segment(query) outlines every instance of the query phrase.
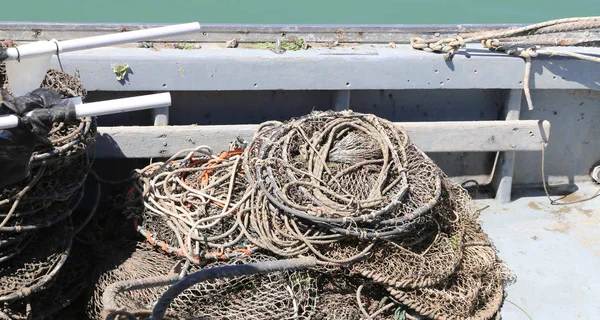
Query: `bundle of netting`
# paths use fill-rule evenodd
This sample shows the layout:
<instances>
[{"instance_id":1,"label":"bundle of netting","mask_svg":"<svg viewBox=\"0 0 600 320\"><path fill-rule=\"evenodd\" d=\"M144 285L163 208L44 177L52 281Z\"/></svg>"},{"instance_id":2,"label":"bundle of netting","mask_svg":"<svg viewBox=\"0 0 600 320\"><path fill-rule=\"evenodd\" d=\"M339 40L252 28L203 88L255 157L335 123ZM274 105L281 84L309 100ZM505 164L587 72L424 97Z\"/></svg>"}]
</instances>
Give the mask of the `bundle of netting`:
<instances>
[{"instance_id":1,"label":"bundle of netting","mask_svg":"<svg viewBox=\"0 0 600 320\"><path fill-rule=\"evenodd\" d=\"M314 112L309 115L283 123L271 121L260 126L244 154L244 168L248 182L257 189L241 214L246 237L254 244L281 256L312 255L323 265L341 266L353 274L369 279L393 290L398 302L414 315L445 319L456 313L466 318L489 319L499 310L508 275L487 238L474 242L470 235L481 233L478 212L465 189L449 179L433 161L412 143L404 129L376 116L349 112ZM443 303L444 293L434 296L428 291L441 287L461 291L466 276L458 276L464 268L488 270L485 276L478 273L472 275L487 291L462 297L465 303L453 305L455 309L436 309L435 305ZM402 299L398 291L414 295ZM483 249L472 253L475 243Z\"/></svg>"},{"instance_id":2,"label":"bundle of netting","mask_svg":"<svg viewBox=\"0 0 600 320\"><path fill-rule=\"evenodd\" d=\"M112 250L110 254L103 255L102 263L96 265L97 272L94 293L87 306L87 314L90 319L115 319L148 318L156 302L169 286L188 274L199 270L228 265L235 265L277 260L274 256L258 252L251 255L236 256L226 261L215 261L208 264L199 265L191 264L189 260L166 254L154 248L146 241L111 246ZM265 274L224 278L198 283L178 295L170 305L165 316L169 319L270 319L307 319L314 311L316 300L316 282L304 271L282 271Z\"/></svg>"},{"instance_id":3,"label":"bundle of netting","mask_svg":"<svg viewBox=\"0 0 600 320\"><path fill-rule=\"evenodd\" d=\"M250 253L254 248L243 235L241 223L237 216L245 208L244 203L248 201L252 192L241 169L243 149L236 146L215 156L205 148L183 151L163 163L154 163L137 172L136 188L141 195L144 208L134 216L136 228L147 240L151 244L169 253L187 257L191 262L198 263L206 259L223 259Z\"/></svg>"},{"instance_id":4,"label":"bundle of netting","mask_svg":"<svg viewBox=\"0 0 600 320\"><path fill-rule=\"evenodd\" d=\"M403 244L422 243L442 231L452 232L453 212L438 205L448 197L449 187L441 170L410 141L404 129L376 116L345 112L315 112L310 115L283 123L265 123L259 128L245 153L244 166L249 181L257 187L258 193L253 199L252 209L249 214L250 226L248 233L261 246L285 255L310 252L326 263L349 264L365 258L370 252L378 239L393 239Z\"/></svg>"},{"instance_id":5,"label":"bundle of netting","mask_svg":"<svg viewBox=\"0 0 600 320\"><path fill-rule=\"evenodd\" d=\"M37 293L56 284L59 273L69 255L73 236L79 230L80 225L73 227L72 215L84 197L84 182L88 175L91 165L86 148L95 141L96 127L94 119L86 118L67 123L54 123L45 140L37 144L29 162L30 173L25 179L9 185L0 190L0 307L24 317L47 313L40 309L48 307L44 301L51 298ZM62 98L68 98L85 95L85 91L77 78L56 70L49 70L41 87L56 90ZM28 305L27 313L19 309L22 305ZM87 217L75 217L75 220L85 221Z\"/></svg>"},{"instance_id":6,"label":"bundle of netting","mask_svg":"<svg viewBox=\"0 0 600 320\"><path fill-rule=\"evenodd\" d=\"M2 311L11 319L15 320L44 319L61 319L60 312L71 304L78 296L84 292L87 278L91 267L90 260L90 254L88 247L79 242L74 239L72 249L63 266L59 269L55 278L47 288L33 293L24 299L14 301L5 305Z\"/></svg>"}]
</instances>

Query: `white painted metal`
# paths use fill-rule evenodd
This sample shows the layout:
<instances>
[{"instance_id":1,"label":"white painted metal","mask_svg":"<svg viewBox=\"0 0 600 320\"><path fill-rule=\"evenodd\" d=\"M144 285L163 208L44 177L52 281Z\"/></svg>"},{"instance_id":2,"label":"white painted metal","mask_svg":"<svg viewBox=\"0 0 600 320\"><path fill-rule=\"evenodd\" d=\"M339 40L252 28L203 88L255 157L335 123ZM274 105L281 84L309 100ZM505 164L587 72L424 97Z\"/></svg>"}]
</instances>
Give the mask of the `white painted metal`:
<instances>
[{"instance_id":1,"label":"white painted metal","mask_svg":"<svg viewBox=\"0 0 600 320\"><path fill-rule=\"evenodd\" d=\"M86 117L126 112L163 107L167 107L171 105L171 97L170 93L156 93L158 94L153 94L128 98L117 99L98 102L95 102L84 104L77 106L77 116L81 118Z\"/></svg>"},{"instance_id":2,"label":"white painted metal","mask_svg":"<svg viewBox=\"0 0 600 320\"><path fill-rule=\"evenodd\" d=\"M97 116L148 109L166 107L171 106L171 98L170 93L157 93L159 94L154 94L135 97L102 101L83 104L76 104L76 114L77 118L83 118L91 116ZM16 115L6 115L4 116L0 116L0 129L7 129L16 127L20 121ZM27 114L30 115L35 111L32 111Z\"/></svg>"},{"instance_id":3,"label":"white painted metal","mask_svg":"<svg viewBox=\"0 0 600 320\"><path fill-rule=\"evenodd\" d=\"M169 107L161 107L163 108L158 108L152 109L152 114L154 118L154 125L157 126L164 126L169 124Z\"/></svg>"},{"instance_id":4,"label":"white painted metal","mask_svg":"<svg viewBox=\"0 0 600 320\"><path fill-rule=\"evenodd\" d=\"M55 40L35 42L7 49L7 75L13 94L20 96L24 95L38 87L46 71L49 67L52 55L56 54L89 49L138 41L178 35L200 31L200 24L196 22L194 23L182 24L157 28L140 30L85 38L68 40L59 42Z\"/></svg>"},{"instance_id":5,"label":"white painted metal","mask_svg":"<svg viewBox=\"0 0 600 320\"><path fill-rule=\"evenodd\" d=\"M350 105L351 90L339 90L334 93L333 110L338 111L348 110Z\"/></svg>"},{"instance_id":6,"label":"white painted metal","mask_svg":"<svg viewBox=\"0 0 600 320\"><path fill-rule=\"evenodd\" d=\"M51 54L36 56L18 61L14 60L5 61L7 77L9 81L12 94L16 96L21 96L25 95L34 89L39 87L42 80L43 80L49 66L52 58Z\"/></svg>"},{"instance_id":7,"label":"white painted metal","mask_svg":"<svg viewBox=\"0 0 600 320\"><path fill-rule=\"evenodd\" d=\"M592 179L597 183L600 183L600 166L595 166L592 171L591 174Z\"/></svg>"},{"instance_id":8,"label":"white painted metal","mask_svg":"<svg viewBox=\"0 0 600 320\"><path fill-rule=\"evenodd\" d=\"M8 60L15 60L28 58L42 55L64 53L101 47L116 45L133 42L181 35L200 31L200 25L197 21L192 23L180 24L176 25L111 34L63 41L59 42L55 40L45 41L40 41L19 46L15 48L7 48Z\"/></svg>"},{"instance_id":9,"label":"white painted metal","mask_svg":"<svg viewBox=\"0 0 600 320\"><path fill-rule=\"evenodd\" d=\"M61 56L61 62L65 71L72 74L77 70L85 87L90 90L121 91L175 90L182 91L228 91L293 90L392 90L417 89L523 89L524 62L522 58L491 51L478 50L471 54L472 47L454 57L451 62L445 61L441 55L415 50L403 44L393 48L382 45L360 45L352 48L332 48L320 47L296 51L289 50L282 54L275 54L270 50L237 48L231 49L204 47L200 50L178 50L166 48L159 50L114 47L69 53ZM533 59L530 85L531 89L583 89L600 90L600 83L596 80L600 70L600 63L560 57L560 65L553 59L540 57ZM134 73L129 75L127 85L115 80L115 75L109 65L126 62L130 65ZM60 67L58 60L54 58L52 66L56 68ZM583 47L580 52L599 53Z\"/></svg>"}]
</instances>

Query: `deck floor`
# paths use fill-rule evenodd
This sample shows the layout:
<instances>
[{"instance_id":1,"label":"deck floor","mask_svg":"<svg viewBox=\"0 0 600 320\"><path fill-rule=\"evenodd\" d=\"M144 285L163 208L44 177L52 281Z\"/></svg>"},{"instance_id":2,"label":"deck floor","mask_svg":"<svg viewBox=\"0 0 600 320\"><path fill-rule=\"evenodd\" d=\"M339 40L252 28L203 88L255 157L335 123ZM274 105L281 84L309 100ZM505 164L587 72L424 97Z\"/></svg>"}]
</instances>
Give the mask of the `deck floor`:
<instances>
[{"instance_id":1,"label":"deck floor","mask_svg":"<svg viewBox=\"0 0 600 320\"><path fill-rule=\"evenodd\" d=\"M481 213L484 230L489 234L498 250L501 257L513 271L517 278L515 283L507 288L508 296L502 311L503 320L554 319L600 319L600 197L580 203L569 205L552 205L542 191L516 190L513 194L513 202L501 205L493 200L477 200L478 207L490 206ZM595 194L600 186L589 183L578 185L578 190L566 196L565 201L577 201Z\"/></svg>"}]
</instances>

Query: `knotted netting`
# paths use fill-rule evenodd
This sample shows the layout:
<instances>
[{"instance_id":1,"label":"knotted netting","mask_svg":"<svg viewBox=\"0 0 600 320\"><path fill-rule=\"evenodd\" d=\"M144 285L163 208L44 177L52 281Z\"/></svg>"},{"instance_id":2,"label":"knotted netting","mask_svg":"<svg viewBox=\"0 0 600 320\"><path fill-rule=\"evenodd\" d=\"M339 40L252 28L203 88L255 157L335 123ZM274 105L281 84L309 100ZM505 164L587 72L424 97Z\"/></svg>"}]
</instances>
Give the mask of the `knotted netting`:
<instances>
[{"instance_id":1,"label":"knotted netting","mask_svg":"<svg viewBox=\"0 0 600 320\"><path fill-rule=\"evenodd\" d=\"M92 117L67 122L53 123L45 139L37 145L29 161L30 174L23 180L7 186L0 190L0 311L12 319L40 319L52 317L58 311L72 302L83 291L82 280L86 270L86 250L76 246L73 253L71 249L75 236L95 210L83 213L84 217L74 215L84 196L84 184L92 164L87 153L88 146L94 142L96 135L96 123ZM41 87L55 90L63 98L68 98L85 96L86 92L77 78L57 70L48 70ZM7 83L3 86L10 91ZM79 221L74 227L73 220Z\"/></svg>"},{"instance_id":2,"label":"knotted netting","mask_svg":"<svg viewBox=\"0 0 600 320\"><path fill-rule=\"evenodd\" d=\"M73 228L69 218L55 225L35 233L23 248L9 260L0 263L0 303L16 301L46 288L44 286L54 279L66 261L70 252L73 238Z\"/></svg>"},{"instance_id":3,"label":"knotted netting","mask_svg":"<svg viewBox=\"0 0 600 320\"><path fill-rule=\"evenodd\" d=\"M10 303L5 306L4 311L10 318L15 320L36 319L61 319L57 315L62 309L70 305L86 288L86 280L89 275L91 265L90 260L89 248L75 240L73 243L72 249L64 265L59 271L52 283L45 289L32 294L26 298Z\"/></svg>"},{"instance_id":4,"label":"knotted netting","mask_svg":"<svg viewBox=\"0 0 600 320\"><path fill-rule=\"evenodd\" d=\"M136 187L143 195L144 208L135 221L137 230L146 238L148 242L167 252L187 257L194 263L206 259L220 259L249 253L252 248L244 236L236 215L245 209L244 203L249 199L251 191L241 168L243 149L235 147L214 157L203 148L182 153L182 158L174 157L163 163L154 163L139 171Z\"/></svg>"},{"instance_id":5,"label":"knotted netting","mask_svg":"<svg viewBox=\"0 0 600 320\"><path fill-rule=\"evenodd\" d=\"M450 180L434 162L413 144L403 128L373 115L345 112L314 112L306 116L285 122L268 122L260 125L251 142L243 149L238 145L215 156L203 147L183 151L164 162L155 163L137 171L135 187L141 197L143 207L134 210L135 227L148 243L174 258L185 257L196 268L260 261L258 257L285 258L308 256L316 258L319 266L306 273L303 279L314 285L303 313L294 316L315 319L491 319L498 316L509 274L478 222L478 212L465 189ZM254 318L254 312L243 314L236 304L223 304L223 295L204 289L183 293L170 306L171 315L187 315L209 319ZM277 310L274 306L286 305L285 294L278 291L272 298L263 292L264 300L254 306L263 313L258 318L275 316ZM125 311L144 310L146 317L152 297L140 304L126 306ZM233 295L240 304L245 306L244 296L254 299L254 291L248 287L241 296ZM265 283L247 278L258 288ZM197 308L197 300L210 307Z\"/></svg>"},{"instance_id":6,"label":"knotted netting","mask_svg":"<svg viewBox=\"0 0 600 320\"><path fill-rule=\"evenodd\" d=\"M166 316L175 319L191 318L200 319L309 319L310 314L314 311L316 299L316 282L305 272L284 271L261 275L253 275L222 279L198 283L177 296L167 311ZM182 260L158 250L146 242L138 242L134 252L123 261L117 246L113 255L105 260L105 264L99 267L104 270L98 278L93 296L88 305L87 312L90 319L103 319L114 311L121 310L128 314L140 317L148 316L158 298L168 289L167 285L174 283L179 278L178 274L190 273L205 268L276 260L274 256L258 253L233 257L226 261L217 261L201 267L193 264L183 264ZM118 290L107 298L106 290L111 285L129 289Z\"/></svg>"},{"instance_id":7,"label":"knotted netting","mask_svg":"<svg viewBox=\"0 0 600 320\"><path fill-rule=\"evenodd\" d=\"M494 319L502 305L504 298L504 286L510 275L504 265L498 260L489 240L481 230L477 222L472 220L466 223L467 228L465 236L463 259L455 272L446 279L433 286L415 289L397 289L389 288L390 292L398 301L415 310L420 314L435 319L464 319L475 320Z\"/></svg>"},{"instance_id":8,"label":"knotted netting","mask_svg":"<svg viewBox=\"0 0 600 320\"><path fill-rule=\"evenodd\" d=\"M251 223L247 234L260 245L281 254L296 254L310 251L324 263L335 264L349 264L365 258L372 252L377 239L393 239L404 244L421 243L441 231L451 232L452 210L437 209L436 205L445 199L447 187L441 182L445 177L433 162L412 144L404 129L376 116L351 113L315 112L310 115L283 123L266 123L260 127L245 154L244 168L249 179L259 189L249 214L249 221L263 221L263 226Z\"/></svg>"},{"instance_id":9,"label":"knotted netting","mask_svg":"<svg viewBox=\"0 0 600 320\"><path fill-rule=\"evenodd\" d=\"M355 273L389 288L398 303L415 314L435 318L460 318L489 319L496 315L501 305L508 274L481 229L478 220L478 213L465 189L452 181L422 152L412 143L404 129L378 117L350 112L314 112L309 115L283 123L269 122L260 126L245 153L244 169L249 181L256 186L257 194L252 196L251 209L241 214L248 223L247 237L258 246L283 256L304 254L313 255L324 265L341 265ZM446 306L443 300L448 294L457 296ZM465 286L476 293L463 294Z\"/></svg>"}]
</instances>

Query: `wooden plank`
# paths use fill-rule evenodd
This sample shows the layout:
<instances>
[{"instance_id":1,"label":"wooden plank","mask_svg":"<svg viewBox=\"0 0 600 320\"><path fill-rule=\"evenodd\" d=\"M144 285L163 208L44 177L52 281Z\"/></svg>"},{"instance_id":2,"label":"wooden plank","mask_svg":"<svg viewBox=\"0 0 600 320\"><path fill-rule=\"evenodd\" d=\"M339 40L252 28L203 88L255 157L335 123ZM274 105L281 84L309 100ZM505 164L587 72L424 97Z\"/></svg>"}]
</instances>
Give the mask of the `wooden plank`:
<instances>
[{"instance_id":1,"label":"wooden plank","mask_svg":"<svg viewBox=\"0 0 600 320\"><path fill-rule=\"evenodd\" d=\"M521 121L485 121L443 122L416 122L396 123L405 128L412 140L425 152L480 152L541 150L541 141L547 141L550 129L550 122L541 120L525 120ZM100 158L140 158L163 157L169 156L182 149L192 148L203 145L209 146L216 152L226 149L231 141L239 136L247 140L252 138L257 125L223 125L201 126L192 125L188 126L149 126L99 127L96 145L96 155Z\"/></svg>"},{"instance_id":2,"label":"wooden plank","mask_svg":"<svg viewBox=\"0 0 600 320\"><path fill-rule=\"evenodd\" d=\"M492 181L496 191L496 200L502 203L506 203L510 202L512 193L512 183L514 172L514 168L516 155L516 151L505 151L497 154L497 160L494 175ZM523 90L517 89L512 89L507 92L507 97L504 109L505 117L506 120L518 120L520 115Z\"/></svg>"}]
</instances>

